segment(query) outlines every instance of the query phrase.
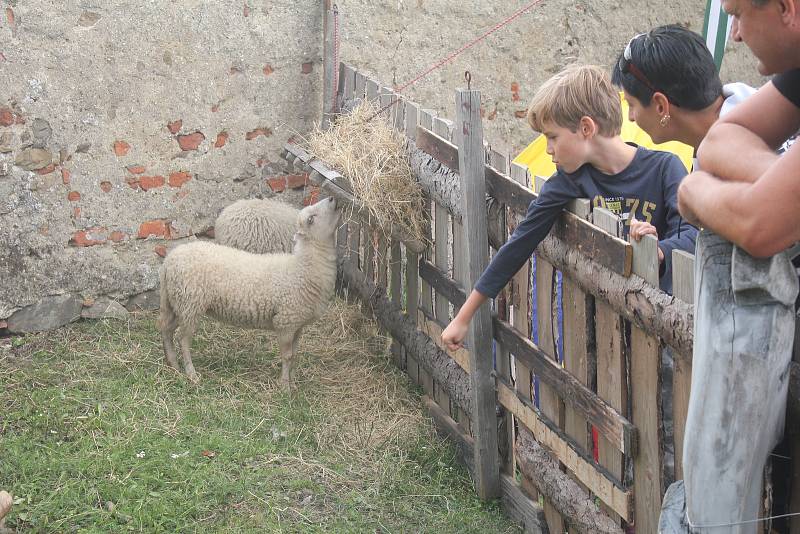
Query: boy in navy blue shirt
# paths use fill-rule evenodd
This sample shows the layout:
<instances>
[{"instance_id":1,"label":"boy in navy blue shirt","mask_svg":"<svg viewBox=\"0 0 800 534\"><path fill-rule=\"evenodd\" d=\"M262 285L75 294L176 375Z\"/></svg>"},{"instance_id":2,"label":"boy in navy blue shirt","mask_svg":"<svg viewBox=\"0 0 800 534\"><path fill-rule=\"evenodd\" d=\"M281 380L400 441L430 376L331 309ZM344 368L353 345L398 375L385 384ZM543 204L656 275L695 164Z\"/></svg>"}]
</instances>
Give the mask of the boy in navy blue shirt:
<instances>
[{"instance_id":1,"label":"boy in navy blue shirt","mask_svg":"<svg viewBox=\"0 0 800 534\"><path fill-rule=\"evenodd\" d=\"M658 253L661 264L661 288L671 291L671 250L676 249L693 251L697 230L680 218L676 203L677 188L687 171L677 156L627 144L620 137L622 118L619 95L604 70L595 66L571 66L544 83L534 97L528 112L529 125L547 137L547 149L559 171L548 180L509 240L496 254L454 319L441 335L445 345L454 350L462 345L471 319L478 307L498 293L529 258L571 199L590 198L594 207L604 207L618 214L626 223L626 230L635 240L648 233L659 238Z\"/></svg>"}]
</instances>

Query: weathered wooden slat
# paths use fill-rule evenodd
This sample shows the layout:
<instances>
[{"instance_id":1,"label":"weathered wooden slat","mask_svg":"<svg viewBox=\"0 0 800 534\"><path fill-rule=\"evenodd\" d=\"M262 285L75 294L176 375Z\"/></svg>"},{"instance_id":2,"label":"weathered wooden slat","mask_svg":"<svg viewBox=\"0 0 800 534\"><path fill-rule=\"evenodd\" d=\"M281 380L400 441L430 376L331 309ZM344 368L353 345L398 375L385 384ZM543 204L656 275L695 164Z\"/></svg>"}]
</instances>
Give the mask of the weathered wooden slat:
<instances>
[{"instance_id":1,"label":"weathered wooden slat","mask_svg":"<svg viewBox=\"0 0 800 534\"><path fill-rule=\"evenodd\" d=\"M538 504L526 496L511 476L501 475L501 498L504 509L513 520L521 524L526 534L541 534L545 532L544 528L545 522L541 508ZM455 421L451 418L429 397L423 396L422 400L431 415L439 433L448 438L458 448L460 457L470 472L474 472L474 441L472 437L464 433Z\"/></svg>"},{"instance_id":2,"label":"weathered wooden slat","mask_svg":"<svg viewBox=\"0 0 800 534\"><path fill-rule=\"evenodd\" d=\"M419 266L420 277L451 303L458 308L462 306L466 299L465 292L463 288L429 261L421 260Z\"/></svg>"},{"instance_id":3,"label":"weathered wooden slat","mask_svg":"<svg viewBox=\"0 0 800 534\"><path fill-rule=\"evenodd\" d=\"M516 417L519 422L523 423L539 443L551 450L559 461L592 493L597 496L623 518L629 521L632 515L633 499L632 491L623 489L620 481L602 467L594 463L590 453L568 435L542 417L536 407L522 398L508 385L498 381L497 385L498 401Z\"/></svg>"},{"instance_id":4,"label":"weathered wooden slat","mask_svg":"<svg viewBox=\"0 0 800 534\"><path fill-rule=\"evenodd\" d=\"M432 156L441 163L455 172L458 172L459 165L458 162L458 147L447 140L442 138L431 131L422 127L418 127L416 134L416 147Z\"/></svg>"},{"instance_id":5,"label":"weathered wooden slat","mask_svg":"<svg viewBox=\"0 0 800 534\"><path fill-rule=\"evenodd\" d=\"M444 346L441 337L443 330L446 325L443 325L433 317L429 317L423 310L419 309L417 322L420 330L431 338L438 347L449 355L464 371L469 372L470 368L469 352L463 347L454 351Z\"/></svg>"},{"instance_id":6,"label":"weathered wooden slat","mask_svg":"<svg viewBox=\"0 0 800 534\"><path fill-rule=\"evenodd\" d=\"M660 508L664 490L663 469L663 448L659 429L661 425L661 384L660 380L661 360L660 341L655 337L635 325L631 329L631 376L632 420L638 430L639 442L638 454L633 457L634 471L635 511L635 526L645 532L657 532ZM649 234L633 244L634 251L633 266L634 272L653 286L658 287L659 280L658 273L657 240Z\"/></svg>"},{"instance_id":7,"label":"weathered wooden slat","mask_svg":"<svg viewBox=\"0 0 800 534\"><path fill-rule=\"evenodd\" d=\"M338 66L334 64L335 60L334 55L335 46L334 21L334 13L331 0L323 0L323 11L324 15L323 26L323 31L324 35L323 42L323 116L322 126L326 130L335 112L335 94L337 88L335 82L335 74Z\"/></svg>"},{"instance_id":8,"label":"weathered wooden slat","mask_svg":"<svg viewBox=\"0 0 800 534\"><path fill-rule=\"evenodd\" d=\"M475 441L475 486L480 498L486 500L492 499L500 495L499 463L495 390L491 376L494 369L492 358L492 320L487 306L481 306L475 313L469 325L467 338L470 349L470 372L473 399L472 428ZM456 93L456 110L458 127L455 131L459 152L459 163L461 171L464 233L470 236L487 236L485 193L483 132L480 114L481 94L478 90L458 89ZM488 248L485 242L465 239L460 254L470 287L478 280L488 263Z\"/></svg>"},{"instance_id":9,"label":"weathered wooden slat","mask_svg":"<svg viewBox=\"0 0 800 534\"><path fill-rule=\"evenodd\" d=\"M521 472L533 480L539 490L553 505L560 514L571 519L570 525L582 534L621 534L625 532L612 519L597 509L593 497L580 488L571 478L560 470L558 463L545 448L540 445L527 430L522 429L515 448Z\"/></svg>"},{"instance_id":10,"label":"weathered wooden slat","mask_svg":"<svg viewBox=\"0 0 800 534\"><path fill-rule=\"evenodd\" d=\"M683 445L691 384L691 357L673 358L673 423L675 476L676 480L683 479ZM694 255L675 249L672 254L673 286L673 293L675 297L689 304L694 304Z\"/></svg>"},{"instance_id":11,"label":"weathered wooden slat","mask_svg":"<svg viewBox=\"0 0 800 534\"><path fill-rule=\"evenodd\" d=\"M402 265L401 246L399 241L392 240L390 247L390 259L389 264L391 301L399 308L403 309L402 294ZM402 346L393 338L391 347L391 351L399 368L403 370L404 366L402 351Z\"/></svg>"}]
</instances>

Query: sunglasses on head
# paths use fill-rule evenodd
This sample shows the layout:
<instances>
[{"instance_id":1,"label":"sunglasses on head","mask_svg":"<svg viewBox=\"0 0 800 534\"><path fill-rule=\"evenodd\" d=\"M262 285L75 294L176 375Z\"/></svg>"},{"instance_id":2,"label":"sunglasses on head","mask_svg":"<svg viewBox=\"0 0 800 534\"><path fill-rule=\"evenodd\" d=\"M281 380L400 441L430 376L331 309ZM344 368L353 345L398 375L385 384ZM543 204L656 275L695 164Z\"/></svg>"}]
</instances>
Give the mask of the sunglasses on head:
<instances>
[{"instance_id":1,"label":"sunglasses on head","mask_svg":"<svg viewBox=\"0 0 800 534\"><path fill-rule=\"evenodd\" d=\"M641 33L634 36L628 43L622 55L619 60L618 67L623 74L631 73L637 80L643 84L654 93L659 92L665 96L672 104L678 106L679 104L664 91L656 89L656 88L639 68L633 63L632 58L631 46L634 41L640 37L648 34L644 33Z\"/></svg>"}]
</instances>

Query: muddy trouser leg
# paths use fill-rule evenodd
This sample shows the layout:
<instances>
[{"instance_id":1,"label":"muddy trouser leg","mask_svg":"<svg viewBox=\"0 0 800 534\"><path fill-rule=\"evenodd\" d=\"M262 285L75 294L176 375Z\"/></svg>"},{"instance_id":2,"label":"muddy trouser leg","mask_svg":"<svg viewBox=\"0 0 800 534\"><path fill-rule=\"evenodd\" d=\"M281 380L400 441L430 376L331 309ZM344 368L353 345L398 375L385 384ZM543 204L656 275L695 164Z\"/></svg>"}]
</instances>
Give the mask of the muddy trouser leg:
<instances>
[{"instance_id":1,"label":"muddy trouser leg","mask_svg":"<svg viewBox=\"0 0 800 534\"><path fill-rule=\"evenodd\" d=\"M782 253L767 259L755 259L718 237L705 231L698 236L695 266L695 311L692 383L685 433L683 459L685 498L685 515L680 521L683 530L677 529L675 519L666 516L680 511L681 483L677 483L668 490L662 510L662 532L712 532L740 534L757 532L758 523L735 524L757 519L762 486L762 475L767 456L782 437L794 328L793 304L799 287L787 254Z\"/></svg>"}]
</instances>

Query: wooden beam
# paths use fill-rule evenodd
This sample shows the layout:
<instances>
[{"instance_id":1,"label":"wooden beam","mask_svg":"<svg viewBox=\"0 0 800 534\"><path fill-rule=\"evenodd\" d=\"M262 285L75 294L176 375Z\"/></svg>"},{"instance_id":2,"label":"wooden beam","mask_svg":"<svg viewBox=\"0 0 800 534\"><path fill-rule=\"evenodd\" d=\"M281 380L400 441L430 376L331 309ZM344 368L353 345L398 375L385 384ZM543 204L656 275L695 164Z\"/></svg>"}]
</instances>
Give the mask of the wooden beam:
<instances>
[{"instance_id":1,"label":"wooden beam","mask_svg":"<svg viewBox=\"0 0 800 534\"><path fill-rule=\"evenodd\" d=\"M545 521L541 507L527 496L511 476L501 475L501 497L504 511L515 521L521 524L526 534L542 534L547 532L545 528ZM472 437L462 432L457 422L450 417L429 396L422 396L423 403L432 417L438 432L455 444L461 459L465 464L470 472L474 472L474 441Z\"/></svg>"},{"instance_id":2,"label":"wooden beam","mask_svg":"<svg viewBox=\"0 0 800 534\"><path fill-rule=\"evenodd\" d=\"M468 89L457 89L455 94L457 118L455 132L459 148L459 161L462 191L463 228L465 235L478 237L464 240L463 249L459 251L469 287L476 282L488 264L488 245L481 237L487 235L487 214L485 200L486 195L484 172L485 161L482 124L480 115L481 95L479 91ZM467 341L470 348L470 375L472 388L472 429L475 441L475 484L479 497L484 500L495 499L500 493L499 463L495 390L492 375L494 368L492 357L492 320L488 306L481 306L474 314L468 328Z\"/></svg>"},{"instance_id":3,"label":"wooden beam","mask_svg":"<svg viewBox=\"0 0 800 534\"><path fill-rule=\"evenodd\" d=\"M535 440L528 431L523 428L519 434L519 438L515 446L516 455L521 471L532 480L542 494L549 500L559 513L570 521L570 526L582 534L623 534L623 529L609 517L597 509L593 498L566 474L561 471L557 461L551 457L550 453Z\"/></svg>"},{"instance_id":4,"label":"wooden beam","mask_svg":"<svg viewBox=\"0 0 800 534\"><path fill-rule=\"evenodd\" d=\"M335 43L334 24L334 19L336 15L331 0L323 0L322 4L323 16L323 118L322 126L326 130L335 112L335 95L336 91L335 74L338 67L335 63L334 52Z\"/></svg>"},{"instance_id":5,"label":"wooden beam","mask_svg":"<svg viewBox=\"0 0 800 534\"><path fill-rule=\"evenodd\" d=\"M469 351L462 347L454 351L446 347L441 340L441 336L444 328L439 321L432 317L429 317L423 309L418 309L417 322L421 331L429 337L438 347L449 355L464 371L468 373L470 369Z\"/></svg>"},{"instance_id":6,"label":"wooden beam","mask_svg":"<svg viewBox=\"0 0 800 534\"><path fill-rule=\"evenodd\" d=\"M516 417L530 431L537 441L551 450L558 460L562 463L574 474L576 478L625 520L630 521L632 516L633 502L632 491L623 489L619 480L592 459L585 451L582 446L542 417L538 409L523 398L508 385L497 380L498 401Z\"/></svg>"}]
</instances>

